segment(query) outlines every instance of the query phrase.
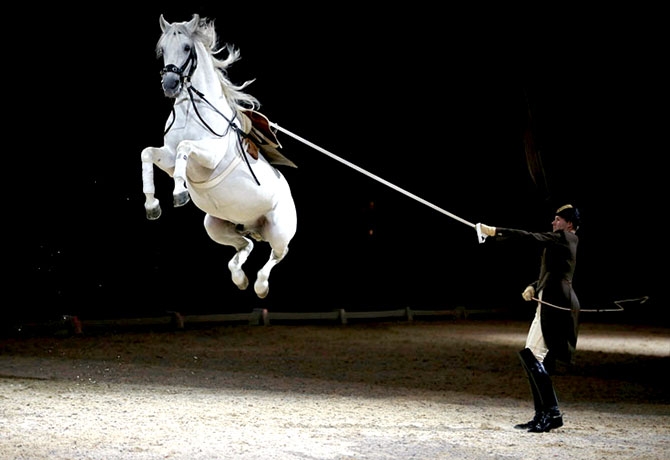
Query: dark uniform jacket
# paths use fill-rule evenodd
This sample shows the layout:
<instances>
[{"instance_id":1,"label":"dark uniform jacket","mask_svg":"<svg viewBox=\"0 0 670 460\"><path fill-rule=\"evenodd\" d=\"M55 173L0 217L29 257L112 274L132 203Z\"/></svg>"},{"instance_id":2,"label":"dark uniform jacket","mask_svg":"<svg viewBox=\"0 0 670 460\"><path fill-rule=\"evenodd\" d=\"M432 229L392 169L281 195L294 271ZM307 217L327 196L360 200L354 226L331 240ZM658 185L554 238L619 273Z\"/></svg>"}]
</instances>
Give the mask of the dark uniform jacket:
<instances>
[{"instance_id":1,"label":"dark uniform jacket","mask_svg":"<svg viewBox=\"0 0 670 460\"><path fill-rule=\"evenodd\" d=\"M545 302L541 304L541 323L543 336L548 349L547 361L558 360L568 364L574 363L574 355L576 348L579 324L579 313L580 307L578 298L572 286L572 282L576 264L576 256L579 239L575 233L564 231L534 233L521 230L502 228L496 228L496 240L514 239L528 241L543 247L540 270L538 279L530 284L537 291L535 296Z\"/></svg>"}]
</instances>

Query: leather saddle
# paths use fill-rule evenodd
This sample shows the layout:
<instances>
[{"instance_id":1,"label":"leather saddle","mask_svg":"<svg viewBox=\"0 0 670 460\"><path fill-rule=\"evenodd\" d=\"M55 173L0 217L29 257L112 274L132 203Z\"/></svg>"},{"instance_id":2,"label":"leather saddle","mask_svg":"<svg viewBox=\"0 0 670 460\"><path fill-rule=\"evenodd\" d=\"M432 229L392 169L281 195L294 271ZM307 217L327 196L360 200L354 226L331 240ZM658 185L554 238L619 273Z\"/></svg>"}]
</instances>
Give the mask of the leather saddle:
<instances>
[{"instance_id":1,"label":"leather saddle","mask_svg":"<svg viewBox=\"0 0 670 460\"><path fill-rule=\"evenodd\" d=\"M253 110L243 110L240 112L242 123L242 129L247 135L244 140L247 151L254 159L258 158L259 150L271 164L282 165L297 168L296 164L277 150L281 147L275 133L271 130L269 119L262 114Z\"/></svg>"}]
</instances>

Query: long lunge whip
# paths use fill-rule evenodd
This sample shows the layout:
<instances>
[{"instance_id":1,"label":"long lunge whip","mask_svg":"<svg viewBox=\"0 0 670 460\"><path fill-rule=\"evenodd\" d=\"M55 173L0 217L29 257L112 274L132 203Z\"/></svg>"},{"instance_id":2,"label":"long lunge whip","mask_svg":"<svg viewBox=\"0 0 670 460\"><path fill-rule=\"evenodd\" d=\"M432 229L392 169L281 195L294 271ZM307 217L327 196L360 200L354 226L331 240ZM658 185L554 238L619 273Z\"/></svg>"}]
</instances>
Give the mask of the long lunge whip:
<instances>
[{"instance_id":1,"label":"long lunge whip","mask_svg":"<svg viewBox=\"0 0 670 460\"><path fill-rule=\"evenodd\" d=\"M649 298L648 296L644 296L639 298L628 299L618 300L613 302L617 308L611 308L607 309L603 308L585 309L580 309L580 312L593 312L597 313L604 312L611 312L624 311L623 303L631 302L635 302L641 304L645 303ZM540 303L556 309L570 311L571 309L566 307L562 307L539 299L540 298L533 297L530 299Z\"/></svg>"},{"instance_id":2,"label":"long lunge whip","mask_svg":"<svg viewBox=\"0 0 670 460\"><path fill-rule=\"evenodd\" d=\"M478 237L482 241L479 228L474 224L448 211L443 209L412 193L399 187L392 183L344 159L326 150L274 123L270 121L270 126L289 135L303 143L340 162L393 189L431 208L460 222L470 227L477 229Z\"/></svg>"}]
</instances>

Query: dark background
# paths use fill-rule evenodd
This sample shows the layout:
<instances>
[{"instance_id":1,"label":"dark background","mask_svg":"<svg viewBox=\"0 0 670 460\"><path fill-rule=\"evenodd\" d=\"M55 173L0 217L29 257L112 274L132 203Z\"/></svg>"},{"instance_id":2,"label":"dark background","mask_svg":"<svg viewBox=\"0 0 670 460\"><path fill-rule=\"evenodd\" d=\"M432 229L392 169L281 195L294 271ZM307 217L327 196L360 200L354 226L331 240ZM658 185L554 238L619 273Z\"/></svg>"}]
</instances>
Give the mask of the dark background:
<instances>
[{"instance_id":1,"label":"dark background","mask_svg":"<svg viewBox=\"0 0 670 460\"><path fill-rule=\"evenodd\" d=\"M162 146L162 132L172 101L163 96L155 47L160 34L159 14L171 22L188 21L194 13L215 19L221 45L231 42L243 56L228 72L233 83L257 79L247 90L262 102L261 110L271 121L390 182L470 222L538 231L550 230L555 209L568 201L581 209L583 221L575 285L584 308L615 308L613 301L650 296L646 304L630 303L620 320L667 321L667 304L659 270L666 241L664 167L667 144L659 140L666 106L661 99L665 57L657 11L515 10L511 8L461 10L412 4L363 11L355 5L265 8L259 5L194 2L187 7L100 6L94 11L56 7L16 15L18 31L5 45L11 50L5 65L5 90L14 109L6 132L5 169L10 174L5 221L9 259L5 308L13 318L34 318L65 314L98 317L159 314L169 309L188 313L227 313L262 308L285 311L345 309L360 310L401 308L434 309L496 307L527 315L532 307L519 297L524 287L538 275L539 254L526 246L477 244L475 230L354 170L280 132L283 151L299 168L280 167L291 185L298 210L298 229L288 256L272 272L269 297L260 300L253 291L254 274L269 257L269 245L259 243L245 266L252 285L242 292L231 282L227 264L234 251L210 241L202 225L203 213L191 203L181 209L171 207L172 179L156 168L157 194L164 212L157 222L145 219L140 153L145 146ZM544 175L531 176L527 151L542 160ZM530 138L536 149L524 148Z\"/></svg>"}]
</instances>

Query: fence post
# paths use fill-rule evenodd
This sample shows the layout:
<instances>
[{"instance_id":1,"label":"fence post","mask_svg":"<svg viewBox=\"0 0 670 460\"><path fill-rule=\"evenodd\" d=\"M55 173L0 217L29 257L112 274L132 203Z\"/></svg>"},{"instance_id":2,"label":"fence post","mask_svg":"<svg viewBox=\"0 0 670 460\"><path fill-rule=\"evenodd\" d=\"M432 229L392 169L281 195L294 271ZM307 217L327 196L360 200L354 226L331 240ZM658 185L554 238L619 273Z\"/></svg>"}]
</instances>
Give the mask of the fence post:
<instances>
[{"instance_id":1,"label":"fence post","mask_svg":"<svg viewBox=\"0 0 670 460\"><path fill-rule=\"evenodd\" d=\"M347 324L347 320L346 313L345 309L338 309L338 319L339 323L343 325Z\"/></svg>"},{"instance_id":2,"label":"fence post","mask_svg":"<svg viewBox=\"0 0 670 460\"><path fill-rule=\"evenodd\" d=\"M264 325L264 326L269 324L268 313L267 309L256 308L252 312L249 322L250 325Z\"/></svg>"},{"instance_id":3,"label":"fence post","mask_svg":"<svg viewBox=\"0 0 670 460\"><path fill-rule=\"evenodd\" d=\"M184 321L183 317L179 312L175 311L168 311L171 315L172 321L171 319L172 324L175 328L179 330L184 329Z\"/></svg>"}]
</instances>

